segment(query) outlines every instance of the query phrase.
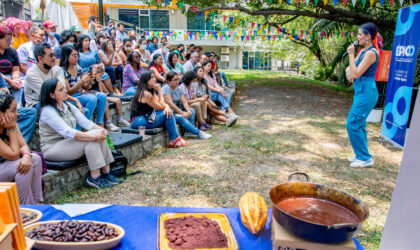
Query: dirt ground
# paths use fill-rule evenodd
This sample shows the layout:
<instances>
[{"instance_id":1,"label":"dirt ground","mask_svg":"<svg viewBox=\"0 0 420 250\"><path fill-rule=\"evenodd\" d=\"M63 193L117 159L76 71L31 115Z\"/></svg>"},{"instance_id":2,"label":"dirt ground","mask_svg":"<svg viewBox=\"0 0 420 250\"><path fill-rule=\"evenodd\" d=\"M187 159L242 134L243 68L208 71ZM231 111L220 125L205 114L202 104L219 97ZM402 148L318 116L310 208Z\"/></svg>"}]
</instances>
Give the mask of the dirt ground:
<instances>
[{"instance_id":1,"label":"dirt ground","mask_svg":"<svg viewBox=\"0 0 420 250\"><path fill-rule=\"evenodd\" d=\"M375 161L374 167L363 169L351 169L346 158L353 155L345 127L346 119L352 100L347 94L303 82L279 85L262 84L257 81L247 81L241 88L234 108L241 117L237 125L229 128L217 124L210 132L214 136L210 141L190 140L187 147L179 149L159 149L150 156L137 162L128 171L141 170L145 173L130 177L122 184L113 188L99 191L85 188L62 197L58 202L105 203L156 206L207 207L237 207L240 197L249 190L260 193L269 205L268 191L276 184L287 181L287 177L291 172L300 171L306 172L314 182L325 184L347 192L359 198L367 204L370 210L370 216L359 235L359 239L367 249L377 249L385 221L401 158L403 153L380 139L380 124L368 124L369 148Z\"/></svg>"}]
</instances>

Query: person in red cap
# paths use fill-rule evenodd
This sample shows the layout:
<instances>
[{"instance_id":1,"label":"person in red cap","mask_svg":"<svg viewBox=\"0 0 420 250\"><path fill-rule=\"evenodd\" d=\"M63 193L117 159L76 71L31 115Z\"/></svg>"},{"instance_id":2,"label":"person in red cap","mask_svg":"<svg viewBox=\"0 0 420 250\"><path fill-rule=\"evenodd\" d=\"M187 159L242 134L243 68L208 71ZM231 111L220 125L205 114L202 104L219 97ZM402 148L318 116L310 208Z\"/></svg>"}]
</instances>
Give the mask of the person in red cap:
<instances>
[{"instance_id":1,"label":"person in red cap","mask_svg":"<svg viewBox=\"0 0 420 250\"><path fill-rule=\"evenodd\" d=\"M46 43L50 44L51 48L53 48L59 46L59 42L57 36L56 29L57 25L52 21L50 20L46 20L44 23L44 28L46 33L45 40Z\"/></svg>"}]
</instances>

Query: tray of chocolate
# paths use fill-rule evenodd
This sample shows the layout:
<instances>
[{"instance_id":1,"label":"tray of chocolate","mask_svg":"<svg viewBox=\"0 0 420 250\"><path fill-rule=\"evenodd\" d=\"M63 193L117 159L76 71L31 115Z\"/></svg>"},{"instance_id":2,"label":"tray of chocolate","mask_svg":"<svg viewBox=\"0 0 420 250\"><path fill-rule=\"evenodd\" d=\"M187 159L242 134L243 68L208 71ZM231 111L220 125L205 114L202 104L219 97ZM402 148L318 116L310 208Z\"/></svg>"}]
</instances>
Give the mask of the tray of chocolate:
<instances>
[{"instance_id":1,"label":"tray of chocolate","mask_svg":"<svg viewBox=\"0 0 420 250\"><path fill-rule=\"evenodd\" d=\"M45 221L32 224L24 228L26 237L35 241L34 248L40 249L80 250L109 249L117 246L126 232L120 227L114 224L95 221L77 220L62 220L60 221Z\"/></svg>"},{"instance_id":2,"label":"tray of chocolate","mask_svg":"<svg viewBox=\"0 0 420 250\"><path fill-rule=\"evenodd\" d=\"M159 235L158 242L160 250L196 249L229 250L234 250L239 249L235 236L228 219L225 214L215 213L162 213L159 218Z\"/></svg>"},{"instance_id":3,"label":"tray of chocolate","mask_svg":"<svg viewBox=\"0 0 420 250\"><path fill-rule=\"evenodd\" d=\"M42 217L42 212L34 209L24 208L20 208L22 218L23 226L25 227L31 224L38 222Z\"/></svg>"}]
</instances>

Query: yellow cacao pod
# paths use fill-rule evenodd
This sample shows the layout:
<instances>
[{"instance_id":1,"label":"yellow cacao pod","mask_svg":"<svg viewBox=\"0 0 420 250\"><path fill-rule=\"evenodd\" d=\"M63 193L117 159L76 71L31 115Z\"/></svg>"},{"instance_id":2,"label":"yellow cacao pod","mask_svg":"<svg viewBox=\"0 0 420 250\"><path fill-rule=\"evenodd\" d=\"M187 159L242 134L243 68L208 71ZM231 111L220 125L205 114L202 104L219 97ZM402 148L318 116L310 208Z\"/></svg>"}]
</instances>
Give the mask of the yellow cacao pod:
<instances>
[{"instance_id":1,"label":"yellow cacao pod","mask_svg":"<svg viewBox=\"0 0 420 250\"><path fill-rule=\"evenodd\" d=\"M242 224L252 233L254 234L258 233L261 229L263 229L266 223L267 219L267 206L263 198L258 194L254 192L249 192L244 195L240 198L239 206Z\"/></svg>"}]
</instances>

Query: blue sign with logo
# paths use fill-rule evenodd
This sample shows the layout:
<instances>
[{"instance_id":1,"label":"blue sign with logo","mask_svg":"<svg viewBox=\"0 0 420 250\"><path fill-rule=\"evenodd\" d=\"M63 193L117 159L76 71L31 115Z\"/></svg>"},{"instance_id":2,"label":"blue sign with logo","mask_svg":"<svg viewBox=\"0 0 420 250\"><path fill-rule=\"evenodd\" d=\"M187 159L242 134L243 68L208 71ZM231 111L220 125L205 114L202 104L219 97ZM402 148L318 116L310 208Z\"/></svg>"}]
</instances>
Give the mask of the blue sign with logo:
<instances>
[{"instance_id":1,"label":"blue sign with logo","mask_svg":"<svg viewBox=\"0 0 420 250\"><path fill-rule=\"evenodd\" d=\"M394 38L392 55L389 73L386 97L384 112L381 135L387 139L401 147L405 146L404 145L412 95L412 89L420 40L420 4L419 4L399 10L398 19Z\"/></svg>"}]
</instances>

